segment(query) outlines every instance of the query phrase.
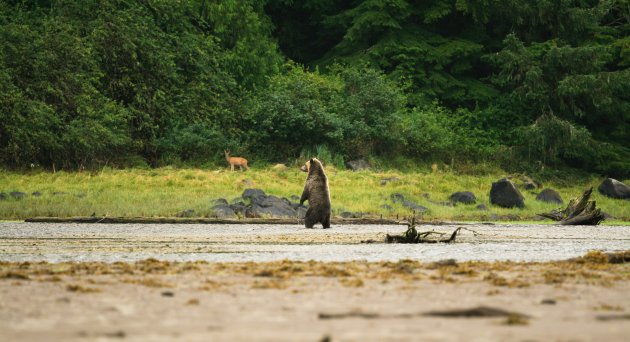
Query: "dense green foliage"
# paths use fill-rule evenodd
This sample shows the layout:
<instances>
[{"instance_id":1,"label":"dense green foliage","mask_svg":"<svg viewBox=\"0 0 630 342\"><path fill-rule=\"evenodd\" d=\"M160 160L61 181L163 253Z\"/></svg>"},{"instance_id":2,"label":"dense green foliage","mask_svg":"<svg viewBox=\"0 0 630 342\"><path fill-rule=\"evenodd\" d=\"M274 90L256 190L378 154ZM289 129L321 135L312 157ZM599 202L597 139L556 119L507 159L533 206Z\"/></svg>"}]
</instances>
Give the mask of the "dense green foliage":
<instances>
[{"instance_id":1,"label":"dense green foliage","mask_svg":"<svg viewBox=\"0 0 630 342\"><path fill-rule=\"evenodd\" d=\"M630 176L630 3L626 0L438 0L424 1L386 0L203 0L185 1L163 0L6 0L0 3L0 164L20 168L33 164L70 169L110 164L124 165L221 162L224 148L258 161L285 161L320 151L336 164L359 157L424 161L489 161L508 168L537 169L568 166L618 177Z\"/></svg>"}]
</instances>

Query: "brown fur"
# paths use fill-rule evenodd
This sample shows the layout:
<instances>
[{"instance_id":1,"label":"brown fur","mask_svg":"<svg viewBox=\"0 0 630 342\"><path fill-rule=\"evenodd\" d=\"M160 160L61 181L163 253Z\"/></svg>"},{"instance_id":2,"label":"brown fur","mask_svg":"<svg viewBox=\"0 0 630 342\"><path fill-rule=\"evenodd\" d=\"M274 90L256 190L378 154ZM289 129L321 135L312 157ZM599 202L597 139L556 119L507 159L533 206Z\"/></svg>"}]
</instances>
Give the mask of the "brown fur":
<instances>
[{"instance_id":1,"label":"brown fur","mask_svg":"<svg viewBox=\"0 0 630 342\"><path fill-rule=\"evenodd\" d=\"M306 228L313 228L314 224L321 223L324 228L330 228L331 204L327 177L322 164L318 159L312 158L303 165L300 169L308 174L300 201L301 204L308 199L309 207L305 216L305 224Z\"/></svg>"},{"instance_id":2,"label":"brown fur","mask_svg":"<svg viewBox=\"0 0 630 342\"><path fill-rule=\"evenodd\" d=\"M242 172L244 167L248 170L249 170L248 163L247 159L240 157L230 157L230 151L228 150L224 150L225 157L227 162L230 164L231 170L232 171L234 171L234 167L237 166L239 167Z\"/></svg>"}]
</instances>

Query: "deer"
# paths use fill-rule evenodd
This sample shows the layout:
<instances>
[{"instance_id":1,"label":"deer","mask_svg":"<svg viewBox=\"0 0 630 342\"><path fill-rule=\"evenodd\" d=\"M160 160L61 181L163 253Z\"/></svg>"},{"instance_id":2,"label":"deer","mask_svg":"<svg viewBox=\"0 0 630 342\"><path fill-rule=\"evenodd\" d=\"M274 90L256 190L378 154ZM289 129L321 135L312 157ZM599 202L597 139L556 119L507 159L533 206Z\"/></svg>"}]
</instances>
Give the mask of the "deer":
<instances>
[{"instance_id":1,"label":"deer","mask_svg":"<svg viewBox=\"0 0 630 342\"><path fill-rule=\"evenodd\" d=\"M240 170L243 171L243 167L245 167L249 171L248 162L245 158L239 157L230 157L230 151L228 150L224 150L225 157L227 162L230 164L231 170L232 171L234 171L234 166L239 166Z\"/></svg>"}]
</instances>

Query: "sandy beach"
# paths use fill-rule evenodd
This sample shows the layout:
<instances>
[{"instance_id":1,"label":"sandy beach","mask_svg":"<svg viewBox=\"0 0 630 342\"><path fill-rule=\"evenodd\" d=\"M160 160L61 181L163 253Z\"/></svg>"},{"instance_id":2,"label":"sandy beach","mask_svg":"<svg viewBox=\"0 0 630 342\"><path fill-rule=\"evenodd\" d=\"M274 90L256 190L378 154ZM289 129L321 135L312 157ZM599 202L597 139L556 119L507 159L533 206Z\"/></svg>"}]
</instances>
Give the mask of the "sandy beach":
<instances>
[{"instance_id":1,"label":"sandy beach","mask_svg":"<svg viewBox=\"0 0 630 342\"><path fill-rule=\"evenodd\" d=\"M617 263L629 257L628 252L611 259L606 254L594 252L584 257L568 261L533 263L505 262L457 262L453 260L425 263L408 260L393 262L305 262L295 261L219 263L205 262L169 262L152 259L131 263L72 262L68 263L0 262L0 328L4 341L93 341L114 340L139 341L414 341L625 341L630 335L630 268L627 263Z\"/></svg>"}]
</instances>

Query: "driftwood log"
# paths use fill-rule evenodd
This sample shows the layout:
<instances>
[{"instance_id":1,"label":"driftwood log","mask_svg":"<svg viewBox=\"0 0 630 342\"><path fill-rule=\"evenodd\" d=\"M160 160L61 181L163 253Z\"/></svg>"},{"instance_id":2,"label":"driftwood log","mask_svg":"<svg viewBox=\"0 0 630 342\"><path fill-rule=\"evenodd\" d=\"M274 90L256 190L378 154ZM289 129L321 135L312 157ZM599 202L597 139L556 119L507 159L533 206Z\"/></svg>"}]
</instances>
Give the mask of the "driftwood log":
<instances>
[{"instance_id":1,"label":"driftwood log","mask_svg":"<svg viewBox=\"0 0 630 342\"><path fill-rule=\"evenodd\" d=\"M554 220L563 225L597 225L605 219L604 215L596 205L596 202L589 200L592 191L592 187L584 192L581 196L571 199L568 205L565 209L560 208L552 210L551 212L538 214L540 216Z\"/></svg>"},{"instance_id":2,"label":"driftwood log","mask_svg":"<svg viewBox=\"0 0 630 342\"><path fill-rule=\"evenodd\" d=\"M287 218L258 218L236 219L200 218L157 217L34 217L25 219L25 222L54 223L92 223L115 224L177 224L274 224L281 225L302 224L304 220ZM368 218L334 218L331 223L337 225L354 224L394 225L399 224L399 220L390 219Z\"/></svg>"},{"instance_id":3,"label":"driftwood log","mask_svg":"<svg viewBox=\"0 0 630 342\"><path fill-rule=\"evenodd\" d=\"M459 227L452 232L448 238L441 238L433 239L429 237L435 235L444 236L448 235L447 233L431 231L418 232L416 228L415 217L413 217L408 225L408 229L401 235L386 235L386 242L389 243L449 243L454 242L458 233L463 229L470 230L462 227ZM471 231L475 234L477 232Z\"/></svg>"}]
</instances>

